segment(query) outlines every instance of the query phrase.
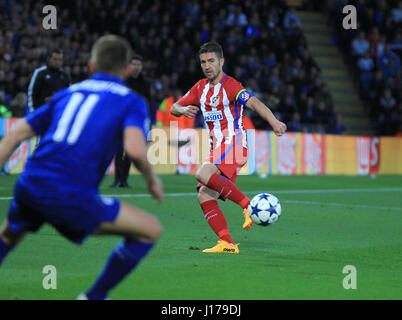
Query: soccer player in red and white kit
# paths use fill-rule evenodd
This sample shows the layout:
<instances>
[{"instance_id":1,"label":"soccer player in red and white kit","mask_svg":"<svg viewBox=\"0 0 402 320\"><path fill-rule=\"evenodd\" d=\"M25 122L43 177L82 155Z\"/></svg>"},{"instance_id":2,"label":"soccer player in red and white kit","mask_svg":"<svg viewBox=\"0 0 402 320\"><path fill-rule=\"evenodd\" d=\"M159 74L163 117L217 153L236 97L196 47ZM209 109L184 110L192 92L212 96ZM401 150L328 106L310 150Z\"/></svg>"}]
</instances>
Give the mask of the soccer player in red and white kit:
<instances>
[{"instance_id":1,"label":"soccer player in red and white kit","mask_svg":"<svg viewBox=\"0 0 402 320\"><path fill-rule=\"evenodd\" d=\"M238 245L232 239L228 229L227 221L218 204L217 199L229 199L242 207L245 220L242 229L249 229L253 224L247 209L250 199L241 192L235 184L238 173L247 161L248 154L246 133L242 124L243 107L245 106L255 111L270 124L277 136L283 135L286 130L286 125L275 117L269 108L233 78L224 73L222 68L224 64L223 50L217 42L207 42L200 47L199 56L202 70L206 78L199 81L181 98L171 107L171 114L191 118L195 117L200 108L209 132L210 152L207 158L196 173L196 178L199 182L197 186L198 200L207 221L219 238L218 244L211 248L203 250L203 252L222 253L239 253Z\"/></svg>"}]
</instances>

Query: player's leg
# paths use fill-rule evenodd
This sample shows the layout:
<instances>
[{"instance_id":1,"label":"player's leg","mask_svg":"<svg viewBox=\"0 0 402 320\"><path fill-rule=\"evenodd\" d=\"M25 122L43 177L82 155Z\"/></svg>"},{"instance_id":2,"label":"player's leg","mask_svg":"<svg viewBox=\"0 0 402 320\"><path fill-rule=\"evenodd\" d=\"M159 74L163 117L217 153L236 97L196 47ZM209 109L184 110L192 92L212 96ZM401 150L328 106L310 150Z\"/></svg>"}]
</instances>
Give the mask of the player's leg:
<instances>
[{"instance_id":1,"label":"player's leg","mask_svg":"<svg viewBox=\"0 0 402 320\"><path fill-rule=\"evenodd\" d=\"M11 250L13 250L24 237L26 235L26 231L18 234L13 233L9 225L7 220L6 219L0 228L0 265L5 258Z\"/></svg>"},{"instance_id":2,"label":"player's leg","mask_svg":"<svg viewBox=\"0 0 402 320\"><path fill-rule=\"evenodd\" d=\"M31 199L24 194L22 196L18 191L14 191L14 198L11 202L7 217L0 228L0 264L4 261L5 257L16 247L28 232L36 232L43 224L42 219L31 209L25 206L16 200L18 198L23 198L29 202Z\"/></svg>"},{"instance_id":3,"label":"player's leg","mask_svg":"<svg viewBox=\"0 0 402 320\"><path fill-rule=\"evenodd\" d=\"M221 174L221 172L215 164L209 163L205 163L196 171L196 179L203 184L209 188L213 190L218 192L223 199L228 199L234 202L239 205L243 208L247 208L250 201L248 197L229 179L225 176Z\"/></svg>"},{"instance_id":4,"label":"player's leg","mask_svg":"<svg viewBox=\"0 0 402 320\"><path fill-rule=\"evenodd\" d=\"M109 257L104 269L92 287L86 292L86 296L90 299L105 299L109 291L122 281L126 276L136 268L138 264L147 254L161 235L162 231L162 227L157 218L144 212L140 209L121 203L119 214L114 222L105 222L101 224L95 232L95 234L102 235L120 235L124 237L124 241L115 248Z\"/></svg>"},{"instance_id":5,"label":"player's leg","mask_svg":"<svg viewBox=\"0 0 402 320\"><path fill-rule=\"evenodd\" d=\"M208 249L203 250L203 252L212 252L217 253L221 252L234 253L239 253L237 246L232 239L228 229L227 221L220 208L217 201L219 193L204 186L201 186L199 190L198 196L198 200L203 211L204 212L204 216L210 226L214 231L220 239L215 247Z\"/></svg>"},{"instance_id":6,"label":"player's leg","mask_svg":"<svg viewBox=\"0 0 402 320\"><path fill-rule=\"evenodd\" d=\"M242 207L245 220L243 224L243 229L249 229L253 224L247 209L250 199L241 192L234 183L240 169L244 166L247 161L248 154L247 150L240 145L236 145L234 146L224 147L213 150L209 156L208 162L206 162L200 167L196 173L197 180L211 189L219 192L221 198L225 200L228 199L236 203Z\"/></svg>"}]
</instances>

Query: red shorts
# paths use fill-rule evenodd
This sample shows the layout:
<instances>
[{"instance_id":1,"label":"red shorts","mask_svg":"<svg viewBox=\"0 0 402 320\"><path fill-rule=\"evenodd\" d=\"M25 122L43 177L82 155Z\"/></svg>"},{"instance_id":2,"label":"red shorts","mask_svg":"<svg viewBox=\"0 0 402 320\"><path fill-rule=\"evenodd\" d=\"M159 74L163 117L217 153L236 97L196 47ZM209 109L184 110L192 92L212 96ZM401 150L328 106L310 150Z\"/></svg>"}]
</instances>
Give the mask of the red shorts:
<instances>
[{"instance_id":1,"label":"red shorts","mask_svg":"<svg viewBox=\"0 0 402 320\"><path fill-rule=\"evenodd\" d=\"M221 144L220 146L211 151L203 163L211 163L216 165L223 175L235 183L239 172L243 166L247 163L248 155L248 149L244 147L240 144L236 145ZM199 183L197 185L197 193L203 184Z\"/></svg>"}]
</instances>

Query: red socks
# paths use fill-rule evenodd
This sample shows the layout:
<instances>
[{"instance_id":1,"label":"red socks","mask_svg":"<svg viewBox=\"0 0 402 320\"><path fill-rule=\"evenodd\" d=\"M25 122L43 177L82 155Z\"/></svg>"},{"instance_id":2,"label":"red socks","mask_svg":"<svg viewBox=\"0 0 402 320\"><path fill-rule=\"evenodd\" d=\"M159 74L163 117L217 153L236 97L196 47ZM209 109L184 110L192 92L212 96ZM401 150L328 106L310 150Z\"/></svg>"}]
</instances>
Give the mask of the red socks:
<instances>
[{"instance_id":1,"label":"red socks","mask_svg":"<svg viewBox=\"0 0 402 320\"><path fill-rule=\"evenodd\" d=\"M200 204L202 209L204 213L204 217L205 217L208 223L220 239L232 244L234 244L229 232L227 223L226 219L221 210L216 200L209 200Z\"/></svg>"},{"instance_id":2,"label":"red socks","mask_svg":"<svg viewBox=\"0 0 402 320\"><path fill-rule=\"evenodd\" d=\"M214 190L220 193L220 194L224 199L228 199L234 202L239 205L243 208L247 207L250 201L250 199L246 196L236 187L234 183L225 177L221 175L214 174L210 178L206 186L209 188Z\"/></svg>"}]
</instances>

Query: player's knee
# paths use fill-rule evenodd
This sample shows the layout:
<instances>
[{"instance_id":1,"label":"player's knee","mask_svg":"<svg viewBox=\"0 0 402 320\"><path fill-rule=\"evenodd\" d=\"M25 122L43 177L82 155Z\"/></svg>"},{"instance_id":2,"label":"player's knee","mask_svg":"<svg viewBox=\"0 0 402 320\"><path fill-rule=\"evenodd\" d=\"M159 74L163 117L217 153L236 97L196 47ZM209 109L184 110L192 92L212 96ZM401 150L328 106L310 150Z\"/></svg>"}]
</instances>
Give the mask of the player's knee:
<instances>
[{"instance_id":1,"label":"player's knee","mask_svg":"<svg viewBox=\"0 0 402 320\"><path fill-rule=\"evenodd\" d=\"M195 174L195 177L199 182L204 183L203 178L202 171L199 169L198 169Z\"/></svg>"},{"instance_id":2,"label":"player's knee","mask_svg":"<svg viewBox=\"0 0 402 320\"><path fill-rule=\"evenodd\" d=\"M198 202L200 203L204 202L208 200L207 198L207 194L206 193L203 189L205 188L203 187L201 187L198 193Z\"/></svg>"},{"instance_id":3,"label":"player's knee","mask_svg":"<svg viewBox=\"0 0 402 320\"><path fill-rule=\"evenodd\" d=\"M163 228L159 220L155 217L151 217L152 220L150 226L148 234L148 240L152 242L156 242L161 236L163 232Z\"/></svg>"},{"instance_id":4,"label":"player's knee","mask_svg":"<svg viewBox=\"0 0 402 320\"><path fill-rule=\"evenodd\" d=\"M154 234L154 240L157 241L161 236L163 232L163 228L162 225L158 219L157 218L154 226L155 229Z\"/></svg>"},{"instance_id":5,"label":"player's knee","mask_svg":"<svg viewBox=\"0 0 402 320\"><path fill-rule=\"evenodd\" d=\"M219 194L216 192L207 188L208 187L203 186L199 189L198 196L198 201L200 204L206 201L210 200L214 200L218 199Z\"/></svg>"},{"instance_id":6,"label":"player's knee","mask_svg":"<svg viewBox=\"0 0 402 320\"><path fill-rule=\"evenodd\" d=\"M211 173L206 170L203 170L201 167L200 170L199 168L195 174L196 179L201 183L205 185L207 185L208 181L211 176Z\"/></svg>"}]
</instances>

